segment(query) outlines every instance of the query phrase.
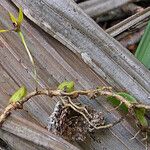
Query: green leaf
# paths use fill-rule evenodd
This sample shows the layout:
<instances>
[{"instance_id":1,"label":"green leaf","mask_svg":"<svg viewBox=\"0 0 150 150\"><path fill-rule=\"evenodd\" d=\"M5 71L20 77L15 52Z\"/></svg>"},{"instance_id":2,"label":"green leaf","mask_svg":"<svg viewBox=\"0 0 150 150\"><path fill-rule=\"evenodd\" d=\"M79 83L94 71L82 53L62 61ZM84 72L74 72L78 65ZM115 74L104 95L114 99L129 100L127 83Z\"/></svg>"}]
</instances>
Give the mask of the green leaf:
<instances>
[{"instance_id":1,"label":"green leaf","mask_svg":"<svg viewBox=\"0 0 150 150\"><path fill-rule=\"evenodd\" d=\"M23 13L22 8L19 8L19 14L17 22L18 26L20 26L23 20Z\"/></svg>"},{"instance_id":2,"label":"green leaf","mask_svg":"<svg viewBox=\"0 0 150 150\"><path fill-rule=\"evenodd\" d=\"M17 25L17 20L12 13L9 12L9 15L12 22L16 25Z\"/></svg>"},{"instance_id":3,"label":"green leaf","mask_svg":"<svg viewBox=\"0 0 150 150\"><path fill-rule=\"evenodd\" d=\"M65 81L63 82L59 85L57 89L60 90L64 91L68 93L75 91L74 90L74 82L72 81L66 82L68 81Z\"/></svg>"},{"instance_id":4,"label":"green leaf","mask_svg":"<svg viewBox=\"0 0 150 150\"><path fill-rule=\"evenodd\" d=\"M128 101L132 103L136 103L137 102L135 98L129 94L124 92L118 92L120 93L116 93L126 99ZM113 106L117 107L120 103L120 102L116 97L112 96L108 96L107 99L108 101L112 103ZM123 104L121 105L120 105L119 109L125 111L123 112L128 112L128 108Z\"/></svg>"},{"instance_id":5,"label":"green leaf","mask_svg":"<svg viewBox=\"0 0 150 150\"><path fill-rule=\"evenodd\" d=\"M0 33L7 32L11 31L9 30L0 30Z\"/></svg>"},{"instance_id":6,"label":"green leaf","mask_svg":"<svg viewBox=\"0 0 150 150\"><path fill-rule=\"evenodd\" d=\"M148 127L148 123L145 117L145 112L147 111L143 108L136 108L135 111L135 115L142 127Z\"/></svg>"},{"instance_id":7,"label":"green leaf","mask_svg":"<svg viewBox=\"0 0 150 150\"><path fill-rule=\"evenodd\" d=\"M9 103L13 103L21 101L23 97L25 97L27 93L27 90L25 86L23 86L20 88L13 94L9 100Z\"/></svg>"},{"instance_id":8,"label":"green leaf","mask_svg":"<svg viewBox=\"0 0 150 150\"><path fill-rule=\"evenodd\" d=\"M141 40L135 53L135 57L141 62L149 69L150 69L150 20L146 28L143 36Z\"/></svg>"}]
</instances>

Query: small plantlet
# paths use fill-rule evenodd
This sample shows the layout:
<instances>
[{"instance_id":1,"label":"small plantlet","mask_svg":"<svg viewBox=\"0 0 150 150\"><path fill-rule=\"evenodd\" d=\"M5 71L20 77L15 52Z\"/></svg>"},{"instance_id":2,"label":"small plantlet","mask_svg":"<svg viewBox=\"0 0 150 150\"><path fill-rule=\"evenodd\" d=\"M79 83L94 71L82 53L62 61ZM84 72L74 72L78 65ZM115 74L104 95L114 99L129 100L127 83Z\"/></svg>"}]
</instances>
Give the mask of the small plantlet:
<instances>
[{"instance_id":1,"label":"small plantlet","mask_svg":"<svg viewBox=\"0 0 150 150\"><path fill-rule=\"evenodd\" d=\"M35 67L35 64L32 56L30 50L29 50L25 41L24 35L23 34L21 30L21 25L23 21L23 13L22 8L19 8L19 13L18 18L14 18L16 17L11 13L9 11L9 15L14 27L13 29L7 30L0 30L0 33L6 32L13 31L17 33L18 33L19 36L26 50L30 60L33 66L34 70L34 78L37 84L38 80L37 82L37 75ZM37 88L37 85L36 86Z\"/></svg>"}]
</instances>

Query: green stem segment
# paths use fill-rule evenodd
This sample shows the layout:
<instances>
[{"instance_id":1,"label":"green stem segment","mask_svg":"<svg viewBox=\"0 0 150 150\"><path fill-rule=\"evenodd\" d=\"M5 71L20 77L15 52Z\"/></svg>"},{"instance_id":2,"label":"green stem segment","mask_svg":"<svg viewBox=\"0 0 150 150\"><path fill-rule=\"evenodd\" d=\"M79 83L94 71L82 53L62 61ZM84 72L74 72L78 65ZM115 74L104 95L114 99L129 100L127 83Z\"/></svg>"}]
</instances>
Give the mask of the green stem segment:
<instances>
[{"instance_id":1,"label":"green stem segment","mask_svg":"<svg viewBox=\"0 0 150 150\"><path fill-rule=\"evenodd\" d=\"M21 31L19 31L17 32L20 37L23 44L26 50L30 60L33 66L34 72L34 78L36 82L37 83L38 83L37 78L37 74L35 66L35 63L31 54L30 50L29 50L25 41L24 35L23 35ZM37 85L36 86L37 88Z\"/></svg>"},{"instance_id":2,"label":"green stem segment","mask_svg":"<svg viewBox=\"0 0 150 150\"><path fill-rule=\"evenodd\" d=\"M11 31L9 30L0 30L0 33L7 32Z\"/></svg>"}]
</instances>

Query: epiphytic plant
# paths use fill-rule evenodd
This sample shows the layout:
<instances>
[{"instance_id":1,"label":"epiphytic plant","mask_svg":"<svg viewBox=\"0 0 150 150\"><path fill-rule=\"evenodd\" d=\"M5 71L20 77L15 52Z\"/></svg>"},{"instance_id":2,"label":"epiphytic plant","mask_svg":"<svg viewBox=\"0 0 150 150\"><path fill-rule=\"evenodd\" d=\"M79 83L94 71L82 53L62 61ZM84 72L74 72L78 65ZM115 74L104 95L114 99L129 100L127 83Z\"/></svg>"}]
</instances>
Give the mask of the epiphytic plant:
<instances>
[{"instance_id":1,"label":"epiphytic plant","mask_svg":"<svg viewBox=\"0 0 150 150\"><path fill-rule=\"evenodd\" d=\"M42 89L40 90L36 88L36 90L32 92L27 94L27 90L25 86L23 86L14 93L9 100L9 103L0 116L0 125L2 125L6 119L11 113L14 110L23 108L23 104L29 100L33 97L39 95L45 95L51 98L56 96L60 98L61 104L58 104L53 113L58 113L60 118L58 123L59 127L63 127L65 121L67 122L66 124L75 125L81 128L81 131L90 131L95 130L109 128L122 121L123 117L116 121L112 123L106 124L103 112L98 112L93 109L87 107L77 103L76 99L80 96L87 96L91 100L101 96L106 96L108 100L112 102L115 106L114 110L121 109L128 114L129 114L135 118L135 122L140 128L139 132L141 131L146 133L146 140L147 136L147 132L150 132L150 127L149 127L147 118L145 116L146 112L150 110L150 106L148 105L138 103L138 102L135 98L128 94L123 92L116 93L112 91L111 87L100 87L96 89L92 90L75 90L73 81L69 82L65 81L59 85L57 89L53 90L49 89ZM10 13L9 14L13 24L15 28L8 30L0 30L0 32L5 32L12 31L17 32L20 37L23 44L27 52L31 62L34 68L34 73L36 82L37 82L36 71L34 61L32 56L28 48L23 35L21 31L21 24L23 20L23 15L22 10L20 7L19 12L18 20ZM51 120L48 127L51 131L53 127ZM69 118L62 117L62 116L69 114ZM73 137L76 134L73 132L78 130L74 130L72 133ZM49 117L57 120L58 119L53 117L56 115ZM63 132L66 127L64 128L58 132ZM79 114L81 119L78 118ZM70 114L73 113L74 115ZM70 127L69 130L70 132Z\"/></svg>"},{"instance_id":2,"label":"epiphytic plant","mask_svg":"<svg viewBox=\"0 0 150 150\"><path fill-rule=\"evenodd\" d=\"M93 116L88 110L85 106L78 106L80 105L74 103L73 101L74 101L81 95L87 96L90 99L96 98L101 96L105 96L107 97L113 102L119 101L119 103L115 109L122 108L135 118L135 123L137 121L141 131L148 133L150 128L149 128L147 120L145 116L146 110L150 110L150 106L138 103L132 96L126 93L118 93L112 92L110 87L106 87L100 88L93 90L77 90L79 91L74 90L74 82L66 82L67 81L64 82L58 86L58 89L54 90L46 89L36 90L26 95L26 89L25 87L21 87L18 91L16 91L10 99L9 104L1 115L0 118L0 123L1 125L10 114L12 110L21 109L23 108L23 104L29 100L33 97L39 95L46 95L50 97L51 98L56 96L59 97L62 103L64 108L70 108L82 116L89 125L91 127L94 129L100 129L109 128L120 122L123 118L122 118L117 121L113 123L108 124L104 124L105 121L102 122L102 119L99 120L100 122L95 124L93 120L94 118Z\"/></svg>"}]
</instances>

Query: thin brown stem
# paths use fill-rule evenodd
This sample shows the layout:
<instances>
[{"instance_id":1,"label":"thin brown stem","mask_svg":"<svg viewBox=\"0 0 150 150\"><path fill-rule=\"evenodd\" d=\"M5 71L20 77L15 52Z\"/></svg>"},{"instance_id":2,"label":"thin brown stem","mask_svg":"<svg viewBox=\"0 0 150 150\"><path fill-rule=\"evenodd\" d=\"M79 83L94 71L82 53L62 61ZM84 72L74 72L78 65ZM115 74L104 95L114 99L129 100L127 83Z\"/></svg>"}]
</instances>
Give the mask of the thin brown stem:
<instances>
[{"instance_id":1,"label":"thin brown stem","mask_svg":"<svg viewBox=\"0 0 150 150\"><path fill-rule=\"evenodd\" d=\"M52 97L57 96L62 97L66 96L72 99L72 98L76 98L80 95L84 95L90 98L95 98L101 96L112 96L116 98L120 101L120 103L124 104L129 108L127 109L132 110L136 107L137 108L144 108L148 110L150 109L150 106L148 105L141 104L135 103L136 104L131 103L125 99L125 98L121 96L116 94L117 93L111 92L109 89L111 88L105 88L107 87L99 89L91 90L84 90L74 91L70 93L64 92L60 90L56 90L46 89L36 90L30 93L26 96L20 101L15 103L12 103L7 106L3 112L0 117L0 125L2 125L2 124L5 120L10 114L12 111L13 110L19 109L23 107L23 104L29 100L33 97L39 95L46 95L52 98ZM69 105L70 106L76 110L80 111L85 118L86 118L85 113L88 114L85 108L79 109L76 105L72 104L72 100ZM81 111L83 111L84 109L84 113Z\"/></svg>"}]
</instances>

